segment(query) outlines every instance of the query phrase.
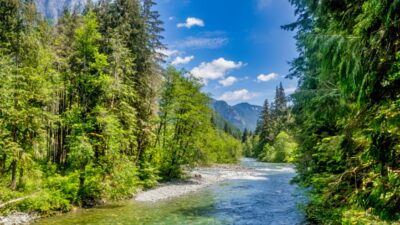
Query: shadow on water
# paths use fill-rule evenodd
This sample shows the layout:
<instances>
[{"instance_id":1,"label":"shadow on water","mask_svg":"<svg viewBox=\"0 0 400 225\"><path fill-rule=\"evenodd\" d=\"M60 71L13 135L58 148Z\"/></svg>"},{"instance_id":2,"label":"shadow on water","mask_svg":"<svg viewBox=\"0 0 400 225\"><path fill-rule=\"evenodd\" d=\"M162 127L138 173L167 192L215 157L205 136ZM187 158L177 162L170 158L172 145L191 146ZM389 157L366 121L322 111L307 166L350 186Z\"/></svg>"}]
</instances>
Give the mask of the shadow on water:
<instances>
[{"instance_id":1,"label":"shadow on water","mask_svg":"<svg viewBox=\"0 0 400 225\"><path fill-rule=\"evenodd\" d=\"M153 203L141 203L133 201L128 201L118 204L91 209L83 210L43 220L37 222L42 225L55 224L70 225L88 224L98 225L98 224L155 225L195 224L208 225L223 225L227 224L238 225L285 225L302 224L304 217L296 205L305 202L304 193L289 182L295 175L294 166L287 164L272 164L260 163L253 160L245 159L241 164L254 170L254 176L239 178L211 186L199 192L175 199Z\"/></svg>"}]
</instances>

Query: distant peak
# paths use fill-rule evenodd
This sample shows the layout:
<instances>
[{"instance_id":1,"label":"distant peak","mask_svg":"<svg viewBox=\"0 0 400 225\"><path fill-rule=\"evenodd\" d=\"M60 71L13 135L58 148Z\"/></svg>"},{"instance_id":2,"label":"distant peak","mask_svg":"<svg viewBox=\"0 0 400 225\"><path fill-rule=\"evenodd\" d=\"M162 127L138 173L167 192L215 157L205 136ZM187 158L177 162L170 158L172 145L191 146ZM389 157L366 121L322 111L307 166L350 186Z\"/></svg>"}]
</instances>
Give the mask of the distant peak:
<instances>
[{"instance_id":1,"label":"distant peak","mask_svg":"<svg viewBox=\"0 0 400 225\"><path fill-rule=\"evenodd\" d=\"M221 116L235 126L242 130L246 128L251 131L255 130L259 115L262 108L261 106L251 105L250 103L244 102L237 104L233 106L229 105L227 102L218 100L213 100L213 109L217 111Z\"/></svg>"},{"instance_id":2,"label":"distant peak","mask_svg":"<svg viewBox=\"0 0 400 225\"><path fill-rule=\"evenodd\" d=\"M233 106L234 107L260 107L262 106L255 105L249 104L251 103L244 102L242 103L240 103Z\"/></svg>"}]
</instances>

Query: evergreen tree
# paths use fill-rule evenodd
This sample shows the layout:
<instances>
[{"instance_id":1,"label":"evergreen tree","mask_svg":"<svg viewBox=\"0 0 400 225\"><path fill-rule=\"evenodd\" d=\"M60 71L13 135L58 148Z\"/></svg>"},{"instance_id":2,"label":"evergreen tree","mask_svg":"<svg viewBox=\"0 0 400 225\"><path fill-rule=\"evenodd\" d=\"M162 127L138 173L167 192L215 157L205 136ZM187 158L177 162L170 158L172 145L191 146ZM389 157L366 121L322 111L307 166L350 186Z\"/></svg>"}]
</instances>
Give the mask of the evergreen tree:
<instances>
[{"instance_id":1,"label":"evergreen tree","mask_svg":"<svg viewBox=\"0 0 400 225\"><path fill-rule=\"evenodd\" d=\"M36 15L31 9L30 3L19 2L15 1L2 1L5 7L7 17L5 21L2 21L0 30L11 28L2 39L4 46L1 58L2 65L0 69L1 82L0 87L0 114L1 138L2 162L3 172L8 159L10 162L11 175L10 188L14 191L17 187L17 172L19 172L19 186L23 186L24 176L24 171L32 159L32 154L35 150L40 152L43 146L39 145L44 128L44 124L42 119L46 117L46 113L43 109L48 101L48 91L51 84L49 83L50 73L47 69L49 65L49 58L48 49L42 46L42 40L39 34L39 27L40 21Z\"/></svg>"},{"instance_id":2,"label":"evergreen tree","mask_svg":"<svg viewBox=\"0 0 400 225\"><path fill-rule=\"evenodd\" d=\"M276 91L275 100L270 105L267 99L264 103L263 109L260 115L255 132L255 136L252 140L257 139L257 144L253 145L252 153L257 157L265 161L270 161L279 162L286 161L290 158L282 157L278 157L277 149L282 152L285 149L273 147L279 143L275 143L278 136L285 136L289 134L283 132L287 130L288 126L289 114L288 108L287 101L282 83L280 85L276 87ZM281 156L286 154L280 154Z\"/></svg>"},{"instance_id":3,"label":"evergreen tree","mask_svg":"<svg viewBox=\"0 0 400 225\"><path fill-rule=\"evenodd\" d=\"M242 136L242 143L244 143L248 140L249 134L248 130L247 129L246 127L245 129Z\"/></svg>"},{"instance_id":4,"label":"evergreen tree","mask_svg":"<svg viewBox=\"0 0 400 225\"><path fill-rule=\"evenodd\" d=\"M288 114L287 101L286 97L282 83L280 83L280 84L276 89L276 93L275 100L273 106L271 106L271 116L273 121L272 122L274 127L273 132L274 132L274 136L276 136L282 131L286 128L288 119Z\"/></svg>"},{"instance_id":5,"label":"evergreen tree","mask_svg":"<svg viewBox=\"0 0 400 225\"><path fill-rule=\"evenodd\" d=\"M71 210L73 206L90 206L101 200L115 200L129 197L140 187L153 187L161 177L165 179L181 176L183 166L201 163L228 163L237 162L241 152L240 131L226 122L227 133L222 131L225 121L209 108L210 97L201 92L201 85L197 80L171 68L166 72L165 79L161 78L160 57L156 50L163 48L160 33L162 29L158 12L153 10L154 2L149 0L110 1L104 0L88 5L83 12L66 12L51 26L39 16L32 1L0 0L0 104L0 201L4 202L29 195L29 199L11 205L6 210L23 210L42 213Z\"/></svg>"},{"instance_id":6,"label":"evergreen tree","mask_svg":"<svg viewBox=\"0 0 400 225\"><path fill-rule=\"evenodd\" d=\"M362 221L367 224L377 224L382 223L362 211L369 210L381 220L395 220L399 218L398 207L400 203L399 193L394 191L399 179L392 171L398 170L399 150L394 146L398 145L400 135L397 129L399 122L399 96L399 61L398 34L399 4L395 1L358 0L354 1L321 1L290 0L296 7L298 21L283 28L298 31L296 38L300 56L292 62L292 73L288 76L300 79L299 91L292 95L295 123L298 132L296 136L300 142L297 161L299 173L298 180L314 188L312 200L307 209L312 223L328 224L335 223L352 223L349 221Z\"/></svg>"},{"instance_id":7,"label":"evergreen tree","mask_svg":"<svg viewBox=\"0 0 400 225\"><path fill-rule=\"evenodd\" d=\"M145 23L146 29L146 33L148 37L148 48L151 52L152 56L156 63L160 62L164 62L164 58L165 56L161 54L159 50L166 49L162 41L164 39L161 34L164 30L163 26L162 28L163 23L160 19L160 15L159 12L153 9L157 4L152 0L142 0L143 9L142 12Z\"/></svg>"},{"instance_id":8,"label":"evergreen tree","mask_svg":"<svg viewBox=\"0 0 400 225\"><path fill-rule=\"evenodd\" d=\"M271 133L273 130L272 125L271 111L269 107L269 103L268 100L265 100L263 107L258 124L257 123L257 128L256 130L261 139L264 144L268 141L272 141L271 138Z\"/></svg>"},{"instance_id":9,"label":"evergreen tree","mask_svg":"<svg viewBox=\"0 0 400 225\"><path fill-rule=\"evenodd\" d=\"M73 45L74 52L70 62L73 74L71 83L75 85L70 109L66 113L66 119L65 123L72 128L70 133L67 137L68 148L70 149L68 156L71 164L76 166L80 171L80 188L82 193L85 186L86 172L86 168L94 159L99 157L104 151L101 144L102 136L100 128L97 119L96 114L102 112L101 108L105 93L106 87L110 82L104 71L108 65L105 55L99 53L99 42L101 36L97 29L97 21L93 12L89 12L84 18L83 24L76 29Z\"/></svg>"}]
</instances>

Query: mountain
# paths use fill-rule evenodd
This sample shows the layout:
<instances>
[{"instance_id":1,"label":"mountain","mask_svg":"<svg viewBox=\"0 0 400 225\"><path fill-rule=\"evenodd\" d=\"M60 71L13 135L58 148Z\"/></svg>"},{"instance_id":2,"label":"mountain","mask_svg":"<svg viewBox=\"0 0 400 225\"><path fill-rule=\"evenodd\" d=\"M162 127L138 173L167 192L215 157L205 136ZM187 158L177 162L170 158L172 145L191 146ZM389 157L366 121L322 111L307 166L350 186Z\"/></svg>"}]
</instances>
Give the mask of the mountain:
<instances>
[{"instance_id":1,"label":"mountain","mask_svg":"<svg viewBox=\"0 0 400 225\"><path fill-rule=\"evenodd\" d=\"M222 101L212 100L212 108L221 115L224 119L228 121L233 125L242 130L246 128L251 131L255 130L258 118L262 110L261 106L252 105L248 103L242 103L232 106L225 102L226 101Z\"/></svg>"},{"instance_id":2,"label":"mountain","mask_svg":"<svg viewBox=\"0 0 400 225\"><path fill-rule=\"evenodd\" d=\"M84 6L86 4L87 0L34 0L39 11L44 14L46 18L52 19L56 19L63 14L63 13L67 8L69 11L73 11L76 9L81 10Z\"/></svg>"}]
</instances>

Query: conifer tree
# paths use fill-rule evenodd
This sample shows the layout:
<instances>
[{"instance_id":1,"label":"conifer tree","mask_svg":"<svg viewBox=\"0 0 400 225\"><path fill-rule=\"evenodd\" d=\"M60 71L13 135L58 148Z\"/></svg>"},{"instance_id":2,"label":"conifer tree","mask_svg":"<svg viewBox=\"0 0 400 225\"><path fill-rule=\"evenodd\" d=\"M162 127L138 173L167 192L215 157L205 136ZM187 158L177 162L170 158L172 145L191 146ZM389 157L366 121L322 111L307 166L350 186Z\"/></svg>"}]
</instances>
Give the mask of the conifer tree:
<instances>
[{"instance_id":1,"label":"conifer tree","mask_svg":"<svg viewBox=\"0 0 400 225\"><path fill-rule=\"evenodd\" d=\"M67 116L66 123L72 129L67 139L69 151L68 156L71 164L76 166L80 171L80 188L82 193L85 184L85 175L86 167L96 158L103 154L104 150L101 144L103 138L101 132L97 119L97 113L103 113L107 114L107 112L102 112L101 108L105 93L106 88L109 84L109 80L104 71L108 65L105 55L99 53L99 42L101 36L97 29L98 24L94 13L89 12L85 17L82 25L75 30L75 39L73 43L73 48L74 52L70 62L73 74L71 83L74 85L71 107L66 113Z\"/></svg>"},{"instance_id":2,"label":"conifer tree","mask_svg":"<svg viewBox=\"0 0 400 225\"><path fill-rule=\"evenodd\" d=\"M312 223L328 224L355 221L362 221L367 224L379 224L381 220L398 220L400 216L398 212L400 198L394 184L399 182L398 176L391 171L398 170L399 149L395 147L399 143L400 137L397 127L399 127L399 66L398 28L399 4L395 1L358 0L354 1L320 1L290 0L296 8L298 21L283 27L290 30L297 30L297 44L300 54L291 64L293 72L287 76L299 78L299 91L292 95L294 116L297 129L297 138L300 142L297 159L297 166L299 173L298 180L315 188L307 210L312 217Z\"/></svg>"},{"instance_id":3,"label":"conifer tree","mask_svg":"<svg viewBox=\"0 0 400 225\"><path fill-rule=\"evenodd\" d=\"M242 135L242 143L244 143L248 140L249 134L248 130L247 129L246 127Z\"/></svg>"},{"instance_id":4,"label":"conifer tree","mask_svg":"<svg viewBox=\"0 0 400 225\"><path fill-rule=\"evenodd\" d=\"M227 123L226 128L228 134L223 131L224 121L209 109L210 98L201 91L201 84L192 77L186 77L183 72L170 68L162 80L159 63L163 60L157 50L162 48L162 24L151 0L115 0L102 0L87 6L83 11L65 12L63 16L57 19L57 23L51 25L38 14L32 1L0 0L0 187L2 191L0 202L37 192L41 192L23 203L23 210L44 212L67 211L74 205L91 205L101 199L114 200L129 197L140 187L153 187L161 177L165 179L181 176L184 164L192 166L198 163L220 162L224 163L237 162L241 152L240 132ZM160 91L160 83L164 84ZM159 113L154 112L159 107Z\"/></svg>"},{"instance_id":5,"label":"conifer tree","mask_svg":"<svg viewBox=\"0 0 400 225\"><path fill-rule=\"evenodd\" d=\"M49 161L57 164L60 169L65 169L68 151L66 141L70 131L65 122L66 118L66 113L71 107L73 103L74 97L73 75L71 71L71 57L74 51L73 47L73 43L75 40L75 30L81 25L82 21L80 17L77 13L71 13L67 10L62 17L58 19L58 23L55 25L53 33L54 37L51 44L52 51L54 52L54 58L53 67L55 71L53 80L54 82L54 89L52 95L53 100L49 106L49 111L54 115L53 120L49 122L47 130L48 139L47 156Z\"/></svg>"},{"instance_id":6,"label":"conifer tree","mask_svg":"<svg viewBox=\"0 0 400 225\"><path fill-rule=\"evenodd\" d=\"M50 61L47 46L42 46L43 42L39 34L39 27L40 21L33 9L31 3L27 3L16 1L2 1L7 10L11 10L4 12L7 16L6 20L2 22L0 30L11 28L2 39L4 46L1 56L1 61L2 65L0 69L1 80L0 89L0 127L2 139L0 148L4 150L2 163L4 168L7 159L11 160L10 166L11 174L10 188L14 191L17 187L17 172L19 172L19 186L23 185L25 168L32 159L32 152L41 150L44 146L39 145L44 128L44 124L42 119L46 117L46 112L42 109L48 104L48 91L51 86L49 82L50 71L47 70Z\"/></svg>"},{"instance_id":7,"label":"conifer tree","mask_svg":"<svg viewBox=\"0 0 400 225\"><path fill-rule=\"evenodd\" d=\"M276 87L276 91L275 100L273 104L273 106L271 106L271 114L273 126L274 128L272 132L274 132L274 136L278 135L278 134L286 128L288 119L288 114L287 101L286 97L282 83L281 83Z\"/></svg>"}]
</instances>

